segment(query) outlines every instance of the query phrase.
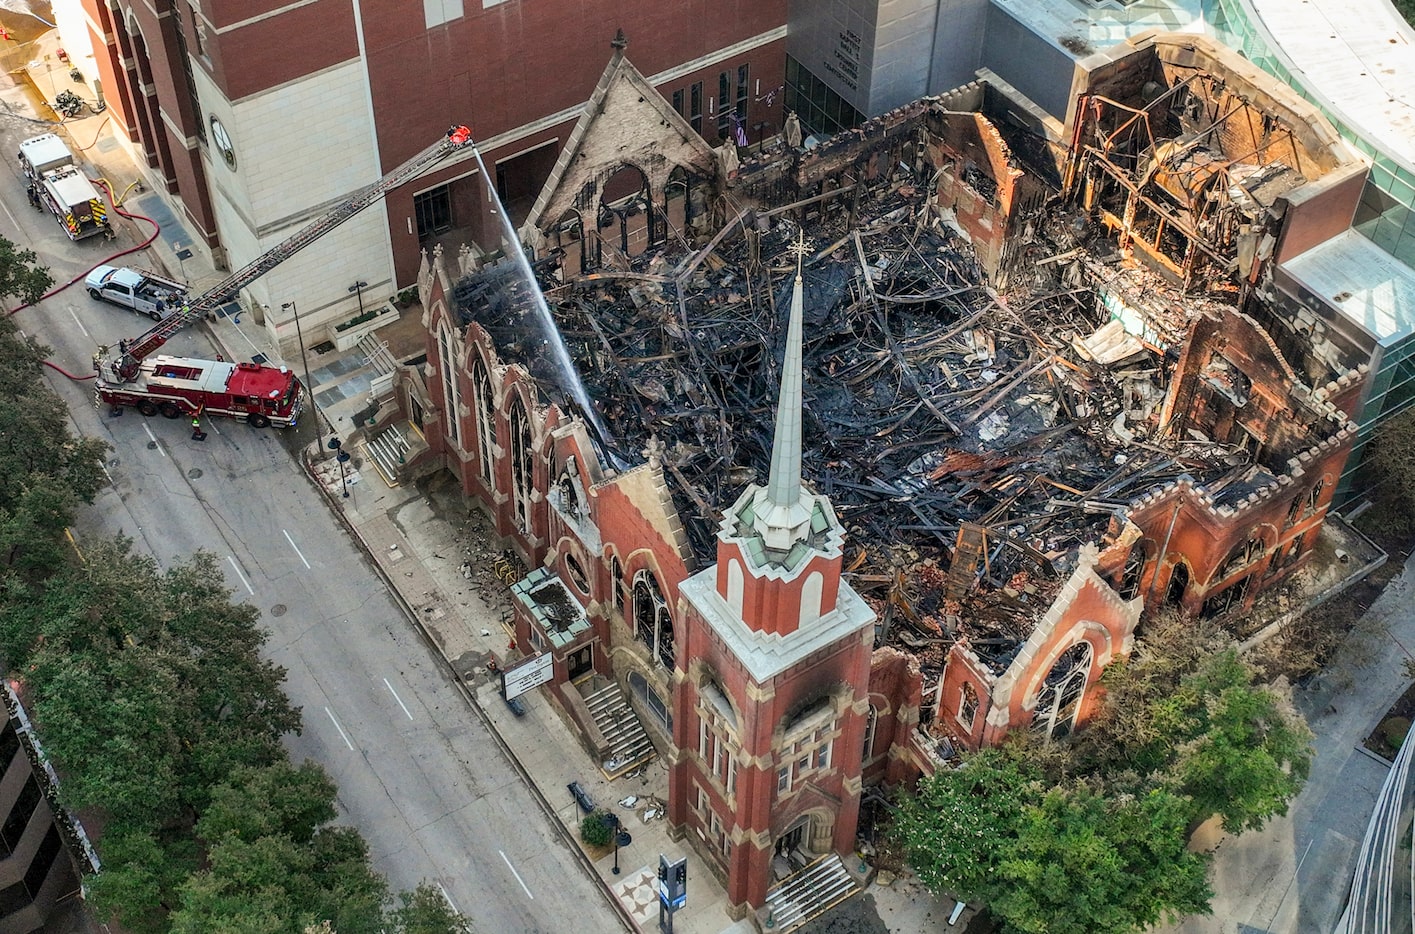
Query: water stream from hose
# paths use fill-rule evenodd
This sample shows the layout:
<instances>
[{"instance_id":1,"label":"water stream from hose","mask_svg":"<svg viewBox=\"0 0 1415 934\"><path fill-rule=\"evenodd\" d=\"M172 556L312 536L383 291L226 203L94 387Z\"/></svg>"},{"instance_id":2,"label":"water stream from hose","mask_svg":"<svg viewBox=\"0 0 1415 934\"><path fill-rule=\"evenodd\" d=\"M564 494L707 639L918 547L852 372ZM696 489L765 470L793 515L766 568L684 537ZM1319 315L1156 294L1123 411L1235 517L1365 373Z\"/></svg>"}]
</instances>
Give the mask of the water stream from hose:
<instances>
[{"instance_id":1,"label":"water stream from hose","mask_svg":"<svg viewBox=\"0 0 1415 934\"><path fill-rule=\"evenodd\" d=\"M531 268L529 261L498 194L490 183L490 177L478 149L474 146L472 150L482 177L495 206L501 229L502 247L508 257L513 259L533 300L548 345L561 378L561 387L576 402L584 417L590 422L596 441L616 466L622 466L619 460L609 448L609 439L604 426L591 401Z\"/></svg>"}]
</instances>

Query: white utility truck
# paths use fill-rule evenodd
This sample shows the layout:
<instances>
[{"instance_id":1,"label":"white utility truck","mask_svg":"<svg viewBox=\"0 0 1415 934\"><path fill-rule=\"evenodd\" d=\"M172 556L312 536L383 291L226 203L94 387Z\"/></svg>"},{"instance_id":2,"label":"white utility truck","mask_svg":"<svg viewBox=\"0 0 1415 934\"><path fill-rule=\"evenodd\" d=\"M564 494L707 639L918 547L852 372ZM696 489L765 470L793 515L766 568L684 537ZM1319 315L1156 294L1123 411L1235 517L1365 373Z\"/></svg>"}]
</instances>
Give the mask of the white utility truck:
<instances>
[{"instance_id":1,"label":"white utility truck","mask_svg":"<svg viewBox=\"0 0 1415 934\"><path fill-rule=\"evenodd\" d=\"M85 284L91 298L121 306L158 321L181 308L187 297L187 288L176 281L151 272L100 264L87 275Z\"/></svg>"}]
</instances>

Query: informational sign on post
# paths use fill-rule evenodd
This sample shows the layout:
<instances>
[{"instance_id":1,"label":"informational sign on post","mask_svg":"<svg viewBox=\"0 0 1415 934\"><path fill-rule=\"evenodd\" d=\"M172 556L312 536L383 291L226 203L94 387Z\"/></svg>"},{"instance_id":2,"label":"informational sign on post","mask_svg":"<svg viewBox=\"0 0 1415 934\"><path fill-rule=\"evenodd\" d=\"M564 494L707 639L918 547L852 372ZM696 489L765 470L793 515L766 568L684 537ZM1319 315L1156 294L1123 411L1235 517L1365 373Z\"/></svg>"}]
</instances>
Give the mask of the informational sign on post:
<instances>
[{"instance_id":1,"label":"informational sign on post","mask_svg":"<svg viewBox=\"0 0 1415 934\"><path fill-rule=\"evenodd\" d=\"M520 662L513 667L506 669L503 675L503 690L505 699L509 701L541 685L553 681L554 669L554 657L549 653L545 653Z\"/></svg>"}]
</instances>

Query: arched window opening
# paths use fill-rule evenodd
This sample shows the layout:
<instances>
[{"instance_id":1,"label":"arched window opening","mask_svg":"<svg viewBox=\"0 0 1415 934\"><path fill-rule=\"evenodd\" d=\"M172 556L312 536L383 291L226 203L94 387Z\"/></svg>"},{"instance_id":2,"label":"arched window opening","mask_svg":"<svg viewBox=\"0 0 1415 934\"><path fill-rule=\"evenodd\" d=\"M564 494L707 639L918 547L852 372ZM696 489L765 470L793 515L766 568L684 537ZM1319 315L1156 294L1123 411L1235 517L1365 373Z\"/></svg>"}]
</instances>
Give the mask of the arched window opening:
<instances>
[{"instance_id":1,"label":"arched window opening","mask_svg":"<svg viewBox=\"0 0 1415 934\"><path fill-rule=\"evenodd\" d=\"M578 469L575 457L571 455L566 460L557 482L557 492L560 500L559 505L562 511L572 519L579 520L583 515Z\"/></svg>"},{"instance_id":2,"label":"arched window opening","mask_svg":"<svg viewBox=\"0 0 1415 934\"><path fill-rule=\"evenodd\" d=\"M1305 510L1307 515L1313 514L1319 507L1326 484L1325 477L1317 481L1308 495Z\"/></svg>"},{"instance_id":3,"label":"arched window opening","mask_svg":"<svg viewBox=\"0 0 1415 934\"><path fill-rule=\"evenodd\" d=\"M979 700L977 692L972 683L966 682L962 685L959 709L957 719L964 729L970 733L973 729L979 708Z\"/></svg>"},{"instance_id":4,"label":"arched window opening","mask_svg":"<svg viewBox=\"0 0 1415 934\"><path fill-rule=\"evenodd\" d=\"M484 363L478 358L473 359L472 372L476 409L476 422L478 467L481 478L489 486L494 486L495 430L495 403L492 393L490 380Z\"/></svg>"},{"instance_id":5,"label":"arched window opening","mask_svg":"<svg viewBox=\"0 0 1415 934\"><path fill-rule=\"evenodd\" d=\"M1147 560L1147 549L1144 542L1140 541L1133 545L1127 557L1121 576L1118 592L1122 599L1129 600L1133 599L1139 594L1142 576Z\"/></svg>"},{"instance_id":6,"label":"arched window opening","mask_svg":"<svg viewBox=\"0 0 1415 934\"><path fill-rule=\"evenodd\" d=\"M567 574L572 584L581 595L590 595L590 584L588 576L583 566L573 553L566 552L564 558Z\"/></svg>"},{"instance_id":7,"label":"arched window opening","mask_svg":"<svg viewBox=\"0 0 1415 934\"><path fill-rule=\"evenodd\" d=\"M678 166L671 171L665 188L664 201L665 223L669 229L665 236L676 235L683 238L689 219L689 198L690 176L683 167Z\"/></svg>"},{"instance_id":8,"label":"arched window opening","mask_svg":"<svg viewBox=\"0 0 1415 934\"><path fill-rule=\"evenodd\" d=\"M533 445L529 420L523 405L518 398L513 404L511 412L512 476L515 517L520 529L530 532L531 503L533 476Z\"/></svg>"},{"instance_id":9,"label":"arched window opening","mask_svg":"<svg viewBox=\"0 0 1415 934\"><path fill-rule=\"evenodd\" d=\"M585 250L586 246L583 222L580 214L573 210L567 210L561 217L554 230L554 246L562 251L561 264L562 278L566 279L580 275L595 264L586 261Z\"/></svg>"},{"instance_id":10,"label":"arched window opening","mask_svg":"<svg viewBox=\"0 0 1415 934\"><path fill-rule=\"evenodd\" d=\"M672 669L676 661L673 627L667 604L652 573L642 569L635 577L633 592L635 637L649 647L651 656L666 668Z\"/></svg>"},{"instance_id":11,"label":"arched window opening","mask_svg":"<svg viewBox=\"0 0 1415 934\"><path fill-rule=\"evenodd\" d=\"M1260 538L1253 536L1232 550L1219 570L1216 580L1221 580L1242 568L1250 564L1262 555L1264 547Z\"/></svg>"},{"instance_id":12,"label":"arched window opening","mask_svg":"<svg viewBox=\"0 0 1415 934\"><path fill-rule=\"evenodd\" d=\"M625 606L625 583L623 579L623 567L617 556L612 556L611 561L611 571L614 607L622 616Z\"/></svg>"},{"instance_id":13,"label":"arched window opening","mask_svg":"<svg viewBox=\"0 0 1415 934\"><path fill-rule=\"evenodd\" d=\"M448 438L458 450L463 448L461 425L459 414L460 402L460 388L456 379L457 363L455 356L455 340L451 329L445 322L439 330L439 370L441 379L445 420L445 430Z\"/></svg>"},{"instance_id":14,"label":"arched window opening","mask_svg":"<svg viewBox=\"0 0 1415 934\"><path fill-rule=\"evenodd\" d=\"M660 239L655 230L656 225L651 207L652 203L645 174L635 166L623 165L606 181L601 196L598 225L603 243L626 257L638 256Z\"/></svg>"},{"instance_id":15,"label":"arched window opening","mask_svg":"<svg viewBox=\"0 0 1415 934\"><path fill-rule=\"evenodd\" d=\"M878 708L871 703L867 716L864 733L864 740L862 758L865 763L873 759L873 755L878 719Z\"/></svg>"},{"instance_id":16,"label":"arched window opening","mask_svg":"<svg viewBox=\"0 0 1415 934\"><path fill-rule=\"evenodd\" d=\"M1246 596L1247 590L1252 579L1251 574L1219 592L1208 597L1201 608L1201 615L1209 618L1221 616L1241 606Z\"/></svg>"},{"instance_id":17,"label":"arched window opening","mask_svg":"<svg viewBox=\"0 0 1415 934\"><path fill-rule=\"evenodd\" d=\"M1034 731L1050 739L1064 738L1073 730L1090 673L1092 654L1091 646L1085 641L1075 644L1060 655L1045 679L1039 692L1032 725Z\"/></svg>"},{"instance_id":18,"label":"arched window opening","mask_svg":"<svg viewBox=\"0 0 1415 934\"><path fill-rule=\"evenodd\" d=\"M676 654L672 621L666 606L661 606L658 612L658 645L657 650L659 661L665 668L673 669L676 662Z\"/></svg>"},{"instance_id":19,"label":"arched window opening","mask_svg":"<svg viewBox=\"0 0 1415 934\"><path fill-rule=\"evenodd\" d=\"M1173 566L1166 592L1165 603L1171 605L1178 605L1182 604L1189 582L1189 574L1187 566L1182 562Z\"/></svg>"}]
</instances>

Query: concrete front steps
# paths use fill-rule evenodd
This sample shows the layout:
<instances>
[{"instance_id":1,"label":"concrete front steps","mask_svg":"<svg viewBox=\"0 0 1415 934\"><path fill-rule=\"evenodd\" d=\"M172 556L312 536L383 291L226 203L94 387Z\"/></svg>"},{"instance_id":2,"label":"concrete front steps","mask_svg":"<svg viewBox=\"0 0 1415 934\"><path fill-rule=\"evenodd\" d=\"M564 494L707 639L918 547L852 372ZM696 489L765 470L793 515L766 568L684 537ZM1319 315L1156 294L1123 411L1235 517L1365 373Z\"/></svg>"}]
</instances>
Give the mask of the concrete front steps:
<instances>
[{"instance_id":1,"label":"concrete front steps","mask_svg":"<svg viewBox=\"0 0 1415 934\"><path fill-rule=\"evenodd\" d=\"M585 703L596 726L607 743L608 752L600 767L607 777L611 779L654 757L656 752L642 724L617 683L611 681L609 685L586 696Z\"/></svg>"},{"instance_id":2,"label":"concrete front steps","mask_svg":"<svg viewBox=\"0 0 1415 934\"><path fill-rule=\"evenodd\" d=\"M405 421L401 423L392 423L372 437L360 442L360 446L367 459L374 464L383 480L391 487L399 486L401 468L412 448L409 437L417 438L409 422Z\"/></svg>"},{"instance_id":3,"label":"concrete front steps","mask_svg":"<svg viewBox=\"0 0 1415 934\"><path fill-rule=\"evenodd\" d=\"M818 859L768 892L764 913L769 928L781 934L795 930L849 898L862 891L845 867L838 854L832 853Z\"/></svg>"}]
</instances>

